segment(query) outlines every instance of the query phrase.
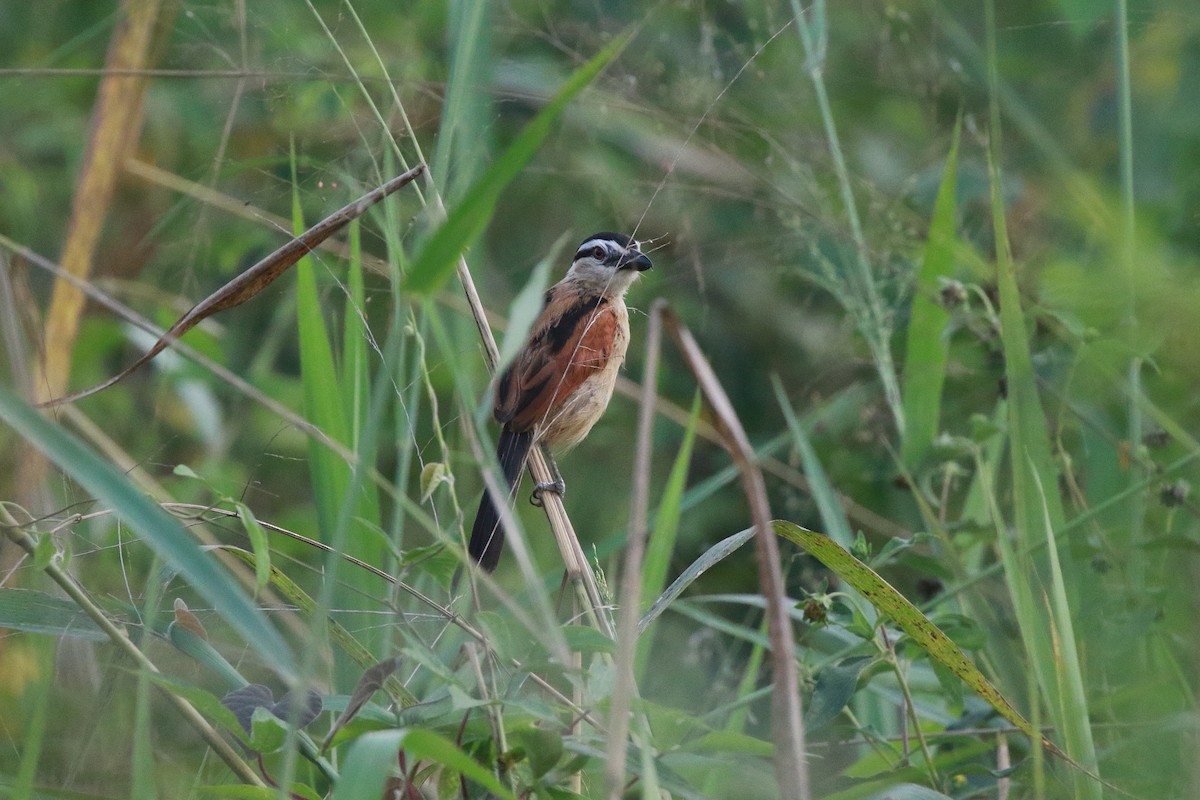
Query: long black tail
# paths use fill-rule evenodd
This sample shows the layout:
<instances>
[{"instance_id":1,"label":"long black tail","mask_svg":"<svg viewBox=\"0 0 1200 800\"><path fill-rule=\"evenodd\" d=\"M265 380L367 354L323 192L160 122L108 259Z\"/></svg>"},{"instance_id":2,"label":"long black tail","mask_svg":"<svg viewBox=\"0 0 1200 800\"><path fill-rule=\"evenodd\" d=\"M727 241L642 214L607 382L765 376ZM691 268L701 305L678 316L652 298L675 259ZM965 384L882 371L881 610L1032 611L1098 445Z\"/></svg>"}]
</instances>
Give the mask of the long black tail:
<instances>
[{"instance_id":1,"label":"long black tail","mask_svg":"<svg viewBox=\"0 0 1200 800\"><path fill-rule=\"evenodd\" d=\"M492 572L497 566L504 542L504 532L499 513L492 499L491 493L485 489L473 527L468 547L469 554L485 571ZM519 482L533 439L532 432L515 433L505 428L501 433L497 448L497 454L511 495L513 490Z\"/></svg>"}]
</instances>

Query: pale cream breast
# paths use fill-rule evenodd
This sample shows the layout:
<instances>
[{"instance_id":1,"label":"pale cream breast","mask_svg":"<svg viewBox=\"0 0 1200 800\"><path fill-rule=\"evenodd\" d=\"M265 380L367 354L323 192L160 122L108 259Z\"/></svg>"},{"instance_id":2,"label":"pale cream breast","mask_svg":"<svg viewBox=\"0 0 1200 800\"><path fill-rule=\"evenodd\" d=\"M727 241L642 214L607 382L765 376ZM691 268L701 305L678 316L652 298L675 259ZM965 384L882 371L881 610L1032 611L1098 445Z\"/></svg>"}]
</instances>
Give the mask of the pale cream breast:
<instances>
[{"instance_id":1,"label":"pale cream breast","mask_svg":"<svg viewBox=\"0 0 1200 800\"><path fill-rule=\"evenodd\" d=\"M617 324L610 356L604 365L596 370L595 374L583 381L561 405L553 416L545 420L538 428L537 438L546 442L556 449L569 449L582 441L603 414L612 396L617 378L628 348L629 336L629 325L627 309L621 297L615 297L608 310L616 316Z\"/></svg>"}]
</instances>

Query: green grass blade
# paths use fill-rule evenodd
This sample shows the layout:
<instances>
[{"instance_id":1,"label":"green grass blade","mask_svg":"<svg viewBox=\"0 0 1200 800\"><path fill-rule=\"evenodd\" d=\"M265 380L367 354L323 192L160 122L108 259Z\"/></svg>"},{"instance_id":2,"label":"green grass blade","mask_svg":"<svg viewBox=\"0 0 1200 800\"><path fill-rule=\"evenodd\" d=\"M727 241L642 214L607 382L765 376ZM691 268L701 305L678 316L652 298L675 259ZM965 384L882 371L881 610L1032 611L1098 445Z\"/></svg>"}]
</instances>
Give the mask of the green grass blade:
<instances>
[{"instance_id":1,"label":"green grass blade","mask_svg":"<svg viewBox=\"0 0 1200 800\"><path fill-rule=\"evenodd\" d=\"M356 220L348 228L348 239L350 250L346 280L346 292L344 308L341 371L342 403L351 426L350 439L352 444L357 443L361 432L362 418L367 405L370 391L367 346L369 333L364 316L366 312L364 283L361 254L361 228Z\"/></svg>"},{"instance_id":2,"label":"green grass blade","mask_svg":"<svg viewBox=\"0 0 1200 800\"><path fill-rule=\"evenodd\" d=\"M227 690L237 689L246 686L249 682L209 641L183 625L172 622L166 629L166 638L176 649L192 658L199 664L223 681Z\"/></svg>"},{"instance_id":3,"label":"green grass blade","mask_svg":"<svg viewBox=\"0 0 1200 800\"><path fill-rule=\"evenodd\" d=\"M1015 498L1020 527L1027 531L1040 531L1042 527L1042 510L1036 483L1057 488L1058 482L1046 426L1046 419L1038 394L1030 347L1014 263L1009 249L1000 175L996 164L989 157L989 165L992 175L992 207L996 246L1001 338L1004 349L1009 416ZM1062 526L1065 516L1057 490L1045 494L1046 510L1055 529Z\"/></svg>"},{"instance_id":4,"label":"green grass blade","mask_svg":"<svg viewBox=\"0 0 1200 800\"><path fill-rule=\"evenodd\" d=\"M691 412L678 453L672 466L657 512L653 529L653 535L649 537L643 562L643 577L641 593L641 610L648 610L651 600L661 593L665 585L677 537L682 510L682 502L702 405L700 392L696 391ZM653 643L654 633L652 629L647 631L639 638L635 657L634 674L640 680L644 676Z\"/></svg>"},{"instance_id":5,"label":"green grass blade","mask_svg":"<svg viewBox=\"0 0 1200 800\"><path fill-rule=\"evenodd\" d=\"M143 672L138 675L135 686L134 705L134 722L131 734L130 759L130 791L129 796L131 800L152 800L156 797L155 790L155 764L153 752L153 721L151 715L151 685L147 673Z\"/></svg>"},{"instance_id":6,"label":"green grass blade","mask_svg":"<svg viewBox=\"0 0 1200 800\"><path fill-rule=\"evenodd\" d=\"M1044 526L1051 583L1048 602L1052 627L1051 632L1059 657L1055 662L1058 691L1057 695L1062 733L1069 753L1092 773L1096 773L1098 766L1091 726L1080 659L1075 643L1074 625L1058 557L1054 533L1044 501L1045 496L1044 487L1038 481L1037 488L1043 500ZM1100 787L1086 775L1076 773L1074 777L1076 797L1101 797Z\"/></svg>"},{"instance_id":7,"label":"green grass blade","mask_svg":"<svg viewBox=\"0 0 1200 800\"><path fill-rule=\"evenodd\" d=\"M432 163L432 174L441 185L447 202L455 205L463 195L463 191L476 177L488 160L488 135L492 113L491 87L496 56L492 51L491 20L493 4L484 2L448 3L448 39L451 43L450 70Z\"/></svg>"},{"instance_id":8,"label":"green grass blade","mask_svg":"<svg viewBox=\"0 0 1200 800\"><path fill-rule=\"evenodd\" d=\"M35 645L38 662L38 673L41 677L29 693L32 707L23 732L23 744L20 754L20 764L12 786L11 798L35 798L34 788L43 749L46 743L51 704L50 698L53 681L53 644L48 640L39 640Z\"/></svg>"},{"instance_id":9,"label":"green grass blade","mask_svg":"<svg viewBox=\"0 0 1200 800\"><path fill-rule=\"evenodd\" d=\"M791 541L816 558L865 597L883 614L889 617L931 657L959 677L1002 716L1044 748L1077 770L1076 783L1077 797L1099 797L1101 786L1107 786L1090 767L1094 760L1081 762L1078 756L1086 753L1067 754L1039 732L1037 727L1030 723L983 674L954 642L906 598L874 571L828 537L786 521L774 521L775 533ZM1063 610L1069 610L1062 590ZM1050 531L1048 524L1042 530Z\"/></svg>"},{"instance_id":10,"label":"green grass blade","mask_svg":"<svg viewBox=\"0 0 1200 800\"><path fill-rule=\"evenodd\" d=\"M145 541L155 553L180 574L273 669L289 679L295 672L295 663L288 646L231 576L219 568L210 555L201 549L177 520L144 496L121 474L74 437L48 420L7 390L0 388L0 417L97 500L109 507Z\"/></svg>"},{"instance_id":11,"label":"green grass blade","mask_svg":"<svg viewBox=\"0 0 1200 800\"><path fill-rule=\"evenodd\" d=\"M305 412L308 419L336 441L347 444L348 432L331 344L326 327L318 290L312 256L306 255L296 263L297 282L296 297L298 332ZM309 462L320 528L323 538L332 536L349 481L349 468L339 456L309 439ZM304 229L293 153L293 226L297 233Z\"/></svg>"},{"instance_id":12,"label":"green grass blade","mask_svg":"<svg viewBox=\"0 0 1200 800\"><path fill-rule=\"evenodd\" d=\"M548 255L537 263L525 285L511 303L507 319L508 323L499 352L499 357L496 368L496 374L502 374L525 344L535 321L545 304L544 298L545 290L549 282L550 271L557 260L557 256L565 240L565 234L551 248Z\"/></svg>"},{"instance_id":13,"label":"green grass blade","mask_svg":"<svg viewBox=\"0 0 1200 800\"><path fill-rule=\"evenodd\" d=\"M825 529L830 537L844 548L849 549L853 544L855 536L839 495L832 485L812 443L805 426L797 416L788 400L783 384L777 375L771 375L777 401L782 411L795 448L800 455L802 468ZM885 718L891 710L884 711L871 701L871 696L863 693L853 701L858 718L866 724L880 726L888 724ZM872 606L861 601L854 589L846 589L848 600L860 609L869 623L874 624L876 620Z\"/></svg>"},{"instance_id":14,"label":"green grass blade","mask_svg":"<svg viewBox=\"0 0 1200 800\"><path fill-rule=\"evenodd\" d=\"M956 196L955 191L961 122L961 116L955 127L951 146L936 198L921 267L917 276L907 333L903 391L903 402L905 425L901 451L902 461L911 470L915 470L928 452L938 432L948 346L945 336L950 314L938 301L941 278L950 276L954 267L954 253L956 234Z\"/></svg>"},{"instance_id":15,"label":"green grass blade","mask_svg":"<svg viewBox=\"0 0 1200 800\"><path fill-rule=\"evenodd\" d=\"M999 168L989 152L992 209L995 234L1001 331L1009 401L1009 443L1013 480L1013 500L1017 539L1022 552L1031 552L1035 541L1044 539L1048 545L1041 559L1006 559L1006 576L1017 608L1017 622L1032 657L1035 674L1055 727L1062 731L1074 759L1093 766L1096 760L1090 732L1082 730L1091 724L1083 691L1076 643L1069 624L1072 586L1069 564L1058 561L1054 532L1063 528L1065 520L1044 412L1039 397L1014 264L1009 248ZM1075 775L1076 796L1100 798L1100 786L1082 775ZM1061 597L1061 607L1055 606L1052 615L1054 630L1048 628L1045 611L1035 598L1049 594Z\"/></svg>"},{"instance_id":16,"label":"green grass blade","mask_svg":"<svg viewBox=\"0 0 1200 800\"><path fill-rule=\"evenodd\" d=\"M138 671L135 687L134 708L134 719L130 760L130 770L131 778L129 795L132 800L154 800L156 796L155 761L154 755L155 745L154 733L156 729L152 703L150 673L144 669ZM166 584L159 582L154 582L147 586L140 613L142 625L137 645L143 652L152 647ZM152 569L160 567L156 559Z\"/></svg>"},{"instance_id":17,"label":"green grass blade","mask_svg":"<svg viewBox=\"0 0 1200 800\"><path fill-rule=\"evenodd\" d=\"M615 37L594 57L574 72L541 112L524 128L507 149L466 193L463 201L450 212L447 218L425 245L408 275L405 286L408 291L429 294L439 289L452 272L457 258L484 230L502 191L528 164L549 134L568 103L584 88L621 52L631 37L628 32Z\"/></svg>"},{"instance_id":18,"label":"green grass blade","mask_svg":"<svg viewBox=\"0 0 1200 800\"><path fill-rule=\"evenodd\" d=\"M7 588L0 588L0 628L61 638L68 637L99 641L106 640L107 636L97 627L95 623L70 600L34 590Z\"/></svg>"},{"instance_id":19,"label":"green grass blade","mask_svg":"<svg viewBox=\"0 0 1200 800\"><path fill-rule=\"evenodd\" d=\"M373 462L374 443L364 442L365 431L373 425L370 416L372 394L369 343L373 338L366 317L366 298L361 251L361 229L356 222L351 225L349 237L350 251L346 281L341 368L342 405L347 427L347 443L366 465ZM382 520L379 491L371 481L363 481L357 493L355 509L357 516L375 526L379 526ZM379 567L383 554L383 542L357 537L349 544L357 554ZM359 584L358 589L366 589L365 585ZM360 525L355 531L363 530Z\"/></svg>"},{"instance_id":20,"label":"green grass blade","mask_svg":"<svg viewBox=\"0 0 1200 800\"><path fill-rule=\"evenodd\" d=\"M685 589L693 583L706 571L734 552L747 542L751 540L754 534L754 529L750 528L725 538L708 549L675 579L672 583L652 604L639 620L638 627L639 634L643 633L682 593Z\"/></svg>"},{"instance_id":21,"label":"green grass blade","mask_svg":"<svg viewBox=\"0 0 1200 800\"><path fill-rule=\"evenodd\" d=\"M269 580L270 570L270 553L268 537L265 530L247 505L238 501L233 501L238 511L238 517L256 555L255 566L255 595L265 589Z\"/></svg>"},{"instance_id":22,"label":"green grass blade","mask_svg":"<svg viewBox=\"0 0 1200 800\"><path fill-rule=\"evenodd\" d=\"M783 413L795 447L800 455L803 471L808 480L811 492L829 536L846 549L853 544L854 535L838 494L833 488L804 428L791 406L782 383L778 376L772 375L772 381L778 403Z\"/></svg>"}]
</instances>

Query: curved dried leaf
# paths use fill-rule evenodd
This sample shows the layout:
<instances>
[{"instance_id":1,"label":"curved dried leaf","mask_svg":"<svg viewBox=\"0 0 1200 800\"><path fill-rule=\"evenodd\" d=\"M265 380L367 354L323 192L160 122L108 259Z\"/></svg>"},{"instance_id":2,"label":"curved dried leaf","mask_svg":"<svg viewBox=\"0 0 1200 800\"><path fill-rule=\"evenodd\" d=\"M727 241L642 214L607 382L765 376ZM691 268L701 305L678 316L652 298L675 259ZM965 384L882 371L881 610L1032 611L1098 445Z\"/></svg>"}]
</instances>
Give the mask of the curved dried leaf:
<instances>
[{"instance_id":1,"label":"curved dried leaf","mask_svg":"<svg viewBox=\"0 0 1200 800\"><path fill-rule=\"evenodd\" d=\"M116 384L150 361L168 346L211 315L237 306L253 298L290 268L302 257L372 206L420 176L425 170L423 163L418 165L340 209L240 274L188 311L165 332L145 354L115 376L87 389L44 402L38 407L50 407L75 402Z\"/></svg>"},{"instance_id":2,"label":"curved dried leaf","mask_svg":"<svg viewBox=\"0 0 1200 800\"><path fill-rule=\"evenodd\" d=\"M338 731L356 715L376 691L382 688L386 679L394 673L399 661L393 657L384 660L367 669L358 682L344 709L332 726L326 737L321 743L320 750L324 752Z\"/></svg>"},{"instance_id":3,"label":"curved dried leaf","mask_svg":"<svg viewBox=\"0 0 1200 800\"><path fill-rule=\"evenodd\" d=\"M204 640L208 640L207 632L200 620L188 608L185 601L181 598L176 598L173 605L174 615L174 624L181 626L196 636Z\"/></svg>"}]
</instances>

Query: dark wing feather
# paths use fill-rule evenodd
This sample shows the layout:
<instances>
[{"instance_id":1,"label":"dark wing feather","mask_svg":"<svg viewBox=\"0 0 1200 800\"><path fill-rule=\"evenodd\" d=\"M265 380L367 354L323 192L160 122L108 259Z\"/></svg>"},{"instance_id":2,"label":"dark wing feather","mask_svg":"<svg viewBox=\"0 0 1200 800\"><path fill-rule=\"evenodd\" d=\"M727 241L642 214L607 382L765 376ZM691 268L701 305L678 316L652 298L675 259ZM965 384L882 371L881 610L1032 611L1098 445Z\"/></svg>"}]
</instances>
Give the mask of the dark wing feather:
<instances>
[{"instance_id":1,"label":"dark wing feather","mask_svg":"<svg viewBox=\"0 0 1200 800\"><path fill-rule=\"evenodd\" d=\"M611 357L618 321L606 298L582 298L574 292L564 291L548 295L548 301L531 334L530 342L498 382L494 412L496 419L514 431L531 430L589 377L607 364Z\"/></svg>"}]
</instances>

